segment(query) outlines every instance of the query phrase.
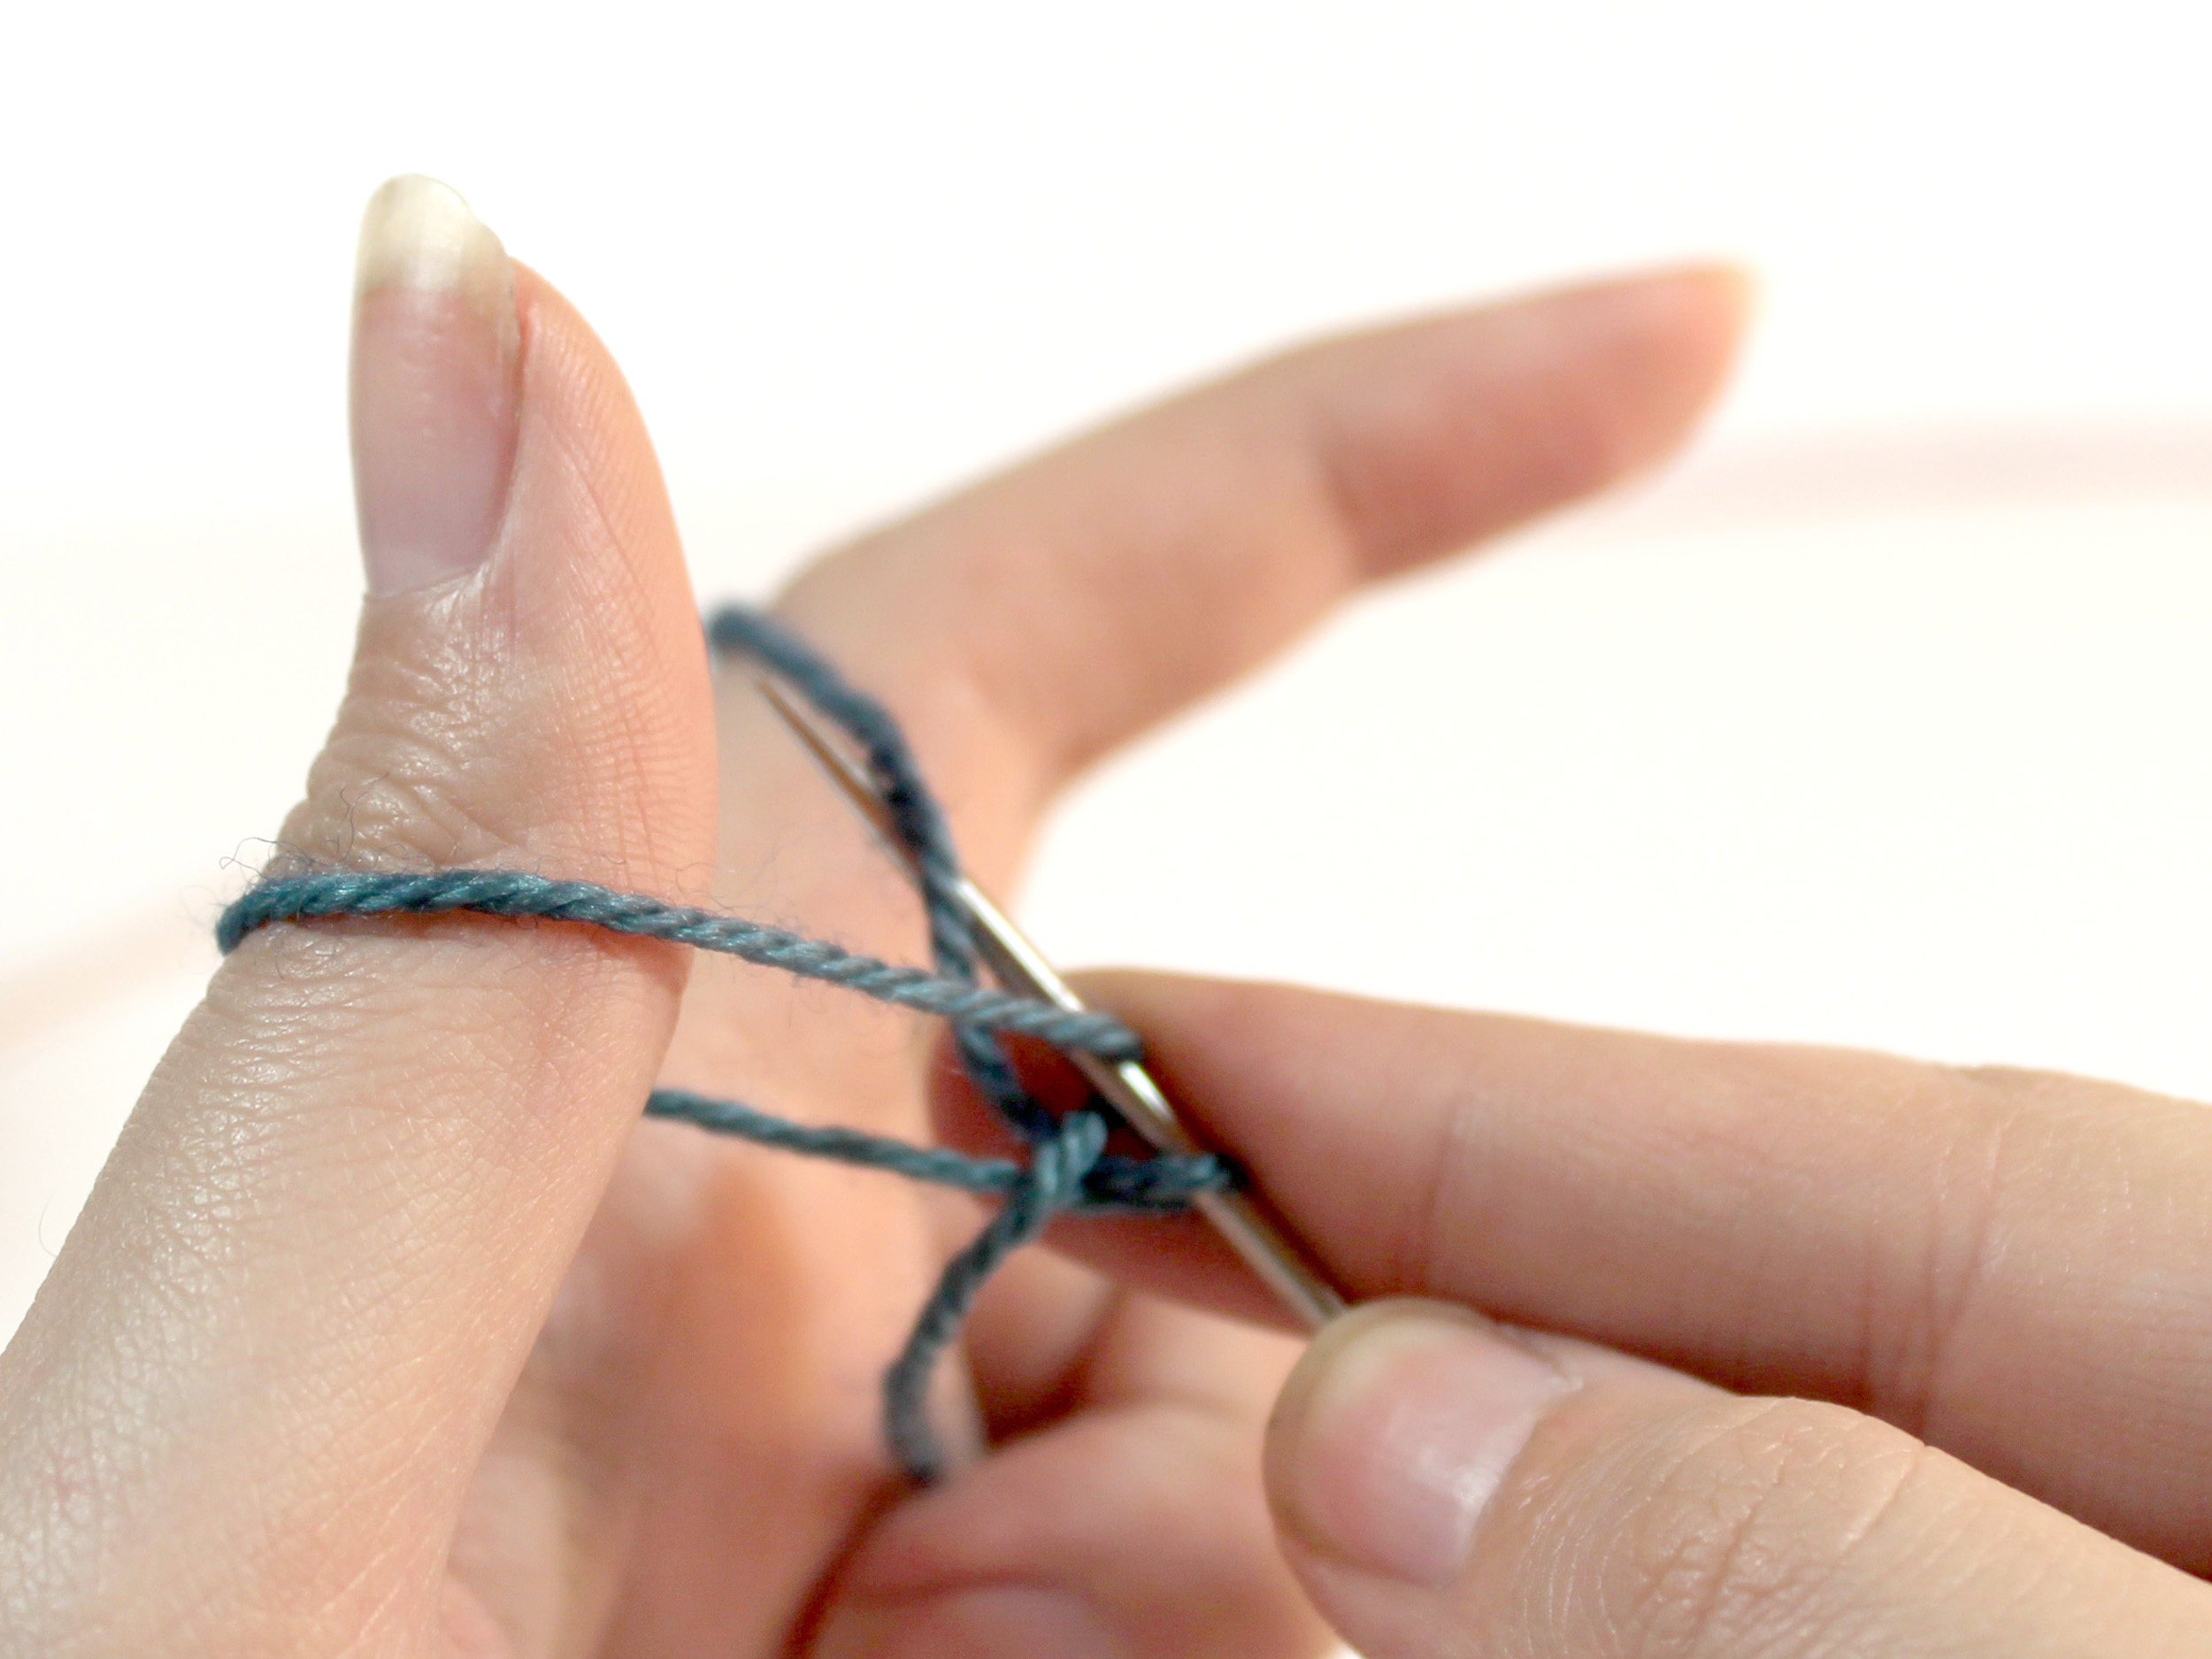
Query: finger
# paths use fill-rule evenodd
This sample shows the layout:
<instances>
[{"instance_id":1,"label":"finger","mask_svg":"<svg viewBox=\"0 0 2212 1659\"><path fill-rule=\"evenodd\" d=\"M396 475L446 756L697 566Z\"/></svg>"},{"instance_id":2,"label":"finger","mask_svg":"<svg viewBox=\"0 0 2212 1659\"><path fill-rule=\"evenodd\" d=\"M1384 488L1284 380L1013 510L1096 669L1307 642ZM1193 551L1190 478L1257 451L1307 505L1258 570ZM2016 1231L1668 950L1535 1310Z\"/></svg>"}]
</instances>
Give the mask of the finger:
<instances>
[{"instance_id":1,"label":"finger","mask_svg":"<svg viewBox=\"0 0 2212 1659\"><path fill-rule=\"evenodd\" d=\"M68 1620L104 1586L125 1596L96 1627L113 1651L314 1652L319 1632L380 1652L431 1626L457 1498L660 1060L685 972L675 951L580 929L447 919L266 927L236 949L150 1084L0 1375L11 1441L0 1468L9 1538L26 1550L42 1617ZM672 526L647 442L616 370L580 320L438 185L400 180L378 195L365 227L355 340L354 437L369 590L351 684L336 726L283 833L285 855L384 868L501 864L674 894L710 848L712 778L703 656Z\"/></svg>"},{"instance_id":2,"label":"finger","mask_svg":"<svg viewBox=\"0 0 2212 1659\"><path fill-rule=\"evenodd\" d=\"M2200 1107L2078 1079L1947 1068L1832 1049L1690 1042L1379 1002L1282 987L1119 974L1087 980L1090 992L1137 1025L1177 1100L1255 1169L1260 1183L1354 1295L1430 1294L1664 1360L1741 1391L1811 1394L1870 1411L2117 1536L2195 1571L2212 1565L2212 1120ZM1055 1240L1140 1284L1251 1308L1245 1279L1196 1226L1064 1228Z\"/></svg>"},{"instance_id":3,"label":"finger","mask_svg":"<svg viewBox=\"0 0 2212 1659\"><path fill-rule=\"evenodd\" d=\"M1264 660L1361 584L1450 552L1609 483L1672 449L1720 382L1738 337L1745 291L1733 273L1701 270L1580 288L1333 341L1283 357L1091 434L849 549L808 572L783 602L787 613L901 712L981 872L998 879L1042 801L1074 771L1114 744Z\"/></svg>"},{"instance_id":4,"label":"finger","mask_svg":"<svg viewBox=\"0 0 2212 1659\"><path fill-rule=\"evenodd\" d=\"M2020 1494L1891 1426L1828 1403L1732 1396L1679 1375L1576 1343L1520 1343L1449 1304L1386 1302L1354 1312L1324 1333L1302 1363L1270 1427L1265 1468L1287 1555L1322 1609L1366 1659L1419 1659L1471 1653L1608 1655L1609 1659L1761 1659L2124 1654L2147 1658L2204 1652L2212 1589Z\"/></svg>"},{"instance_id":5,"label":"finger","mask_svg":"<svg viewBox=\"0 0 2212 1659\"><path fill-rule=\"evenodd\" d=\"M1327 1637L1281 1563L1259 1485L1259 1424L1290 1363L1283 1340L1148 1299L1120 1295L1080 1366L1060 1381L1060 1411L948 1485L902 1502L871 1530L832 1592L812 1650L817 1659L1027 1658L1031 1655L1152 1655L1186 1659L1287 1659L1322 1652Z\"/></svg>"}]
</instances>

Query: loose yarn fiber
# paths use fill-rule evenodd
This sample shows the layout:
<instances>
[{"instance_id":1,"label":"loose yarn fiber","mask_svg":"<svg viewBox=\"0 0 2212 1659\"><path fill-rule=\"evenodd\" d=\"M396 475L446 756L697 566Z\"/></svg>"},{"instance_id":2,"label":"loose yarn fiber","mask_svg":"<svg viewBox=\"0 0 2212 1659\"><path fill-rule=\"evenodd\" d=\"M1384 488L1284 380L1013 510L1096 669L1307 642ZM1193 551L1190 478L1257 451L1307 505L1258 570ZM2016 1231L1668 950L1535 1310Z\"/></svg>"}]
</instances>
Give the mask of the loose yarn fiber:
<instances>
[{"instance_id":1,"label":"loose yarn fiber","mask_svg":"<svg viewBox=\"0 0 2212 1659\"><path fill-rule=\"evenodd\" d=\"M1106 1110L1097 1102L1056 1116L1024 1087L1000 1039L1007 1033L1032 1038L1060 1051L1133 1060L1142 1054L1139 1034L1109 1013L1071 1010L980 984L975 941L955 892L962 871L947 823L895 718L790 631L749 607L718 608L705 625L718 660L746 655L760 661L856 741L918 868L934 969L890 964L784 929L596 885L498 868L393 872L295 865L265 877L222 912L216 936L226 955L259 926L342 916L470 914L577 923L724 953L947 1019L966 1074L1026 1149L1023 1159L979 1157L841 1127L803 1125L731 1100L664 1087L648 1095L644 1113L810 1156L886 1171L1000 1201L980 1232L946 1264L884 1381L884 1432L894 1457L918 1484L941 1479L945 1459L925 1409L929 1379L987 1279L1011 1252L1036 1237L1056 1215L1177 1213L1198 1194L1231 1186L1234 1171L1215 1156L1108 1154Z\"/></svg>"}]
</instances>

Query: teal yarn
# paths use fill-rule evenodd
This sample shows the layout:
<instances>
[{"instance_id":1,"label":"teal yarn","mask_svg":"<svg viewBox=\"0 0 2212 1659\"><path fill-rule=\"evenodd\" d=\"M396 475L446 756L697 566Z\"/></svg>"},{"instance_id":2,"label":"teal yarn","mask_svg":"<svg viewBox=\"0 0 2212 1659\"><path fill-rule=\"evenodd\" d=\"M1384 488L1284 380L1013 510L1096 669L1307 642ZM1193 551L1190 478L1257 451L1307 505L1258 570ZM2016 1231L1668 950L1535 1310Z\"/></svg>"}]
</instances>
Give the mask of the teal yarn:
<instances>
[{"instance_id":1,"label":"teal yarn","mask_svg":"<svg viewBox=\"0 0 2212 1659\"><path fill-rule=\"evenodd\" d=\"M1006 1199L1015 1193L1025 1167L1015 1160L977 1156L840 1126L800 1125L737 1102L683 1090L663 1088L649 1094L645 1115L691 1123L703 1129L809 1156L887 1171L982 1196ZM1072 1213L1087 1215L1171 1215L1186 1210L1193 1195L1226 1185L1221 1160L1210 1155L1157 1154L1140 1158L1102 1153L1091 1160L1065 1206Z\"/></svg>"},{"instance_id":2,"label":"teal yarn","mask_svg":"<svg viewBox=\"0 0 2212 1659\"><path fill-rule=\"evenodd\" d=\"M1110 1058L1136 1057L1141 1040L1113 1017L1089 1011L1077 1015L1044 1002L865 956L779 928L598 886L501 869L383 872L336 868L311 870L264 880L227 908L218 922L218 943L227 955L251 931L268 923L353 916L471 912L509 918L579 922L719 952L855 990L883 1002L945 1017L970 1026L1032 1036L1060 1048L1088 1051Z\"/></svg>"},{"instance_id":3,"label":"teal yarn","mask_svg":"<svg viewBox=\"0 0 2212 1659\"><path fill-rule=\"evenodd\" d=\"M962 871L947 823L895 718L795 634L757 611L731 604L706 620L716 657L754 656L855 740L918 867L934 971L887 963L783 929L592 884L497 868L397 872L294 865L262 879L223 911L215 931L225 955L259 926L344 916L472 914L586 925L720 952L949 1020L963 1066L979 1093L1025 1148L1023 1160L976 1156L840 1127L802 1125L733 1101L664 1087L648 1095L644 1114L809 1156L880 1170L999 1200L999 1210L944 1268L884 1382L884 1433L895 1458L918 1484L941 1479L945 1459L926 1411L929 1379L983 1286L998 1265L1060 1215L1177 1214L1198 1194L1233 1185L1234 1171L1217 1156L1161 1154L1135 1157L1106 1152L1109 1117L1097 1102L1056 1117L1025 1089L1000 1039L1007 1033L1031 1038L1063 1052L1135 1060L1143 1049L1138 1034L1110 1013L1070 1010L980 985L974 940L955 892Z\"/></svg>"}]
</instances>

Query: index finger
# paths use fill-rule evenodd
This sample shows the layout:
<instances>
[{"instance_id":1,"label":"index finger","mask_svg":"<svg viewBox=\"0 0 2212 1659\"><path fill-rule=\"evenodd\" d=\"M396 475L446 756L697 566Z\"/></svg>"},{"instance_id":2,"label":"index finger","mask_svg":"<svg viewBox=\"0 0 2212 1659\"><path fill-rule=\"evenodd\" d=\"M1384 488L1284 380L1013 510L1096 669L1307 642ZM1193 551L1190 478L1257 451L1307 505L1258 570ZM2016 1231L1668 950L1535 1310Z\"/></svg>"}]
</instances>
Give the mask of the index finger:
<instances>
[{"instance_id":1,"label":"index finger","mask_svg":"<svg viewBox=\"0 0 2212 1659\"><path fill-rule=\"evenodd\" d=\"M1257 985L1116 973L1086 986L1146 1034L1153 1062L1187 1112L1252 1167L1261 1186L1354 1296L1432 1295L1656 1358L1741 1392L1815 1396L1870 1411L2120 1538L2197 1572L2212 1564L2212 1116L2200 1106L2071 1078L1945 1067L1836 1049L1676 1041ZM1097 1223L1062 1227L1054 1242L1154 1288L1250 1311L1248 1280L1196 1228Z\"/></svg>"}]
</instances>

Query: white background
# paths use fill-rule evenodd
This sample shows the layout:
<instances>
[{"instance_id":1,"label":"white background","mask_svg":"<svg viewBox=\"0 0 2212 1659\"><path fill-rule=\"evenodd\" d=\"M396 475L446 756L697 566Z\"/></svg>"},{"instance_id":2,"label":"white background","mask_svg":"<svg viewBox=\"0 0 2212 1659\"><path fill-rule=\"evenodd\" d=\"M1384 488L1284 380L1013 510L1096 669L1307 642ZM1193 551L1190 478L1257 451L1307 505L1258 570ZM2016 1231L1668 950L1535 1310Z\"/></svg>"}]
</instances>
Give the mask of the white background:
<instances>
[{"instance_id":1,"label":"white background","mask_svg":"<svg viewBox=\"0 0 2212 1659\"><path fill-rule=\"evenodd\" d=\"M1116 765L1070 806L1024 902L1048 951L1282 977L1685 1032L1814 1039L2089 1070L2212 1097L2212 799L2200 758L2212 704L2212 342L2202 9L2173 4L632 4L50 7L0 35L0 844L12 880L0 940L0 1332L26 1302L145 1071L207 969L204 928L288 802L336 699L357 593L341 403L353 219L384 175L434 172L581 304L625 363L660 443L703 595L762 591L810 548L1094 418L1286 338L1555 277L1710 252L1750 261L1766 296L1746 370L1701 447L1655 488L1367 603L1291 663Z\"/></svg>"}]
</instances>

